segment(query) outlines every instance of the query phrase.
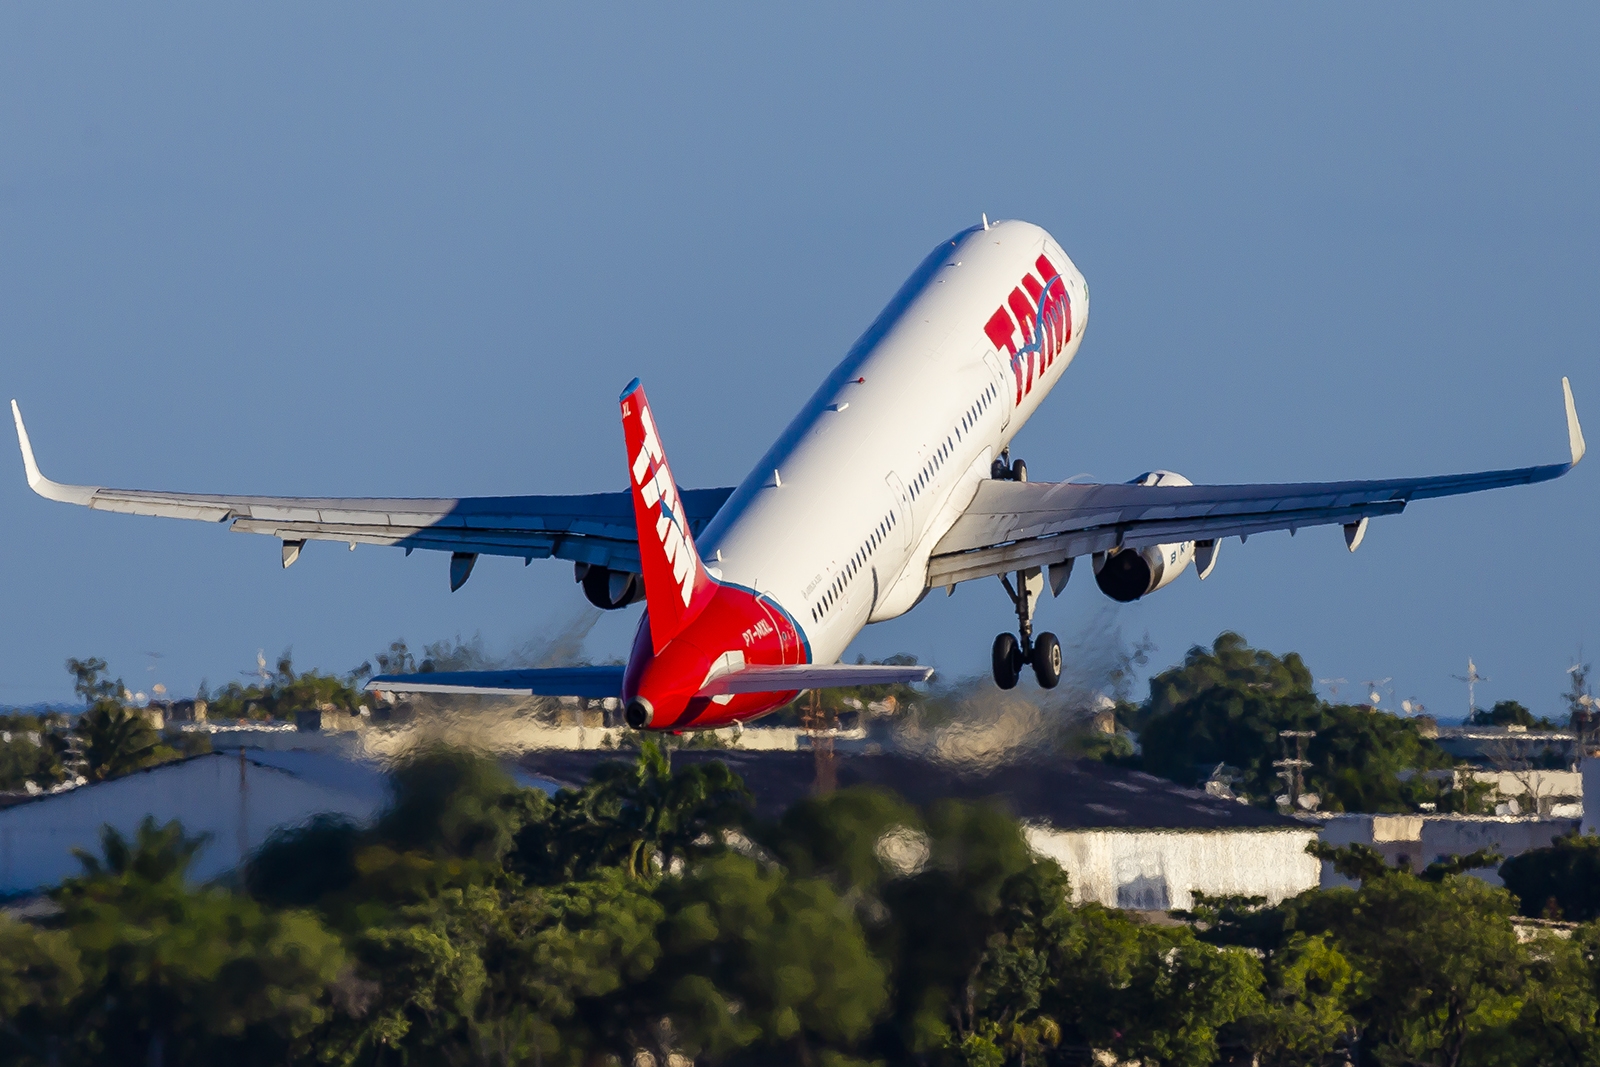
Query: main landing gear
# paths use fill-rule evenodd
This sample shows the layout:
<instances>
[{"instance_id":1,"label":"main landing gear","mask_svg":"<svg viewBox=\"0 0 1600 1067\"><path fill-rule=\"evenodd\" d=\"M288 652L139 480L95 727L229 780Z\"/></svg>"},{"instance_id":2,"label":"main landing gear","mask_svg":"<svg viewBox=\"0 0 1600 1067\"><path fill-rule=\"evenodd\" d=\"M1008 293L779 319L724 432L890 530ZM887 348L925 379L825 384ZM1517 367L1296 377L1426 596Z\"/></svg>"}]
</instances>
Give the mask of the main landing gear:
<instances>
[{"instance_id":1,"label":"main landing gear","mask_svg":"<svg viewBox=\"0 0 1600 1067\"><path fill-rule=\"evenodd\" d=\"M1015 587L1009 576L1002 574L1000 579L1016 610L1019 626L1019 634L1002 633L995 638L992 651L993 676L998 686L1005 691L1015 687L1024 667L1031 665L1040 688L1053 689L1059 684L1062 660L1060 645L1056 635L1047 632L1034 636L1032 632L1032 614L1044 587L1044 575L1040 567L1015 572ZM1012 460L1008 449L1004 449L992 463L990 476L997 480L1027 482L1027 468L1023 459ZM1058 594L1069 567L1060 576L1052 569L1053 590Z\"/></svg>"},{"instance_id":2,"label":"main landing gear","mask_svg":"<svg viewBox=\"0 0 1600 1067\"><path fill-rule=\"evenodd\" d=\"M1024 666L1031 665L1039 686L1047 690L1057 687L1061 676L1062 656L1059 641L1053 633L1045 632L1034 636L1032 632L1032 613L1045 584L1042 568L1031 568L1015 573L1016 583L1015 588L1009 576L1001 575L1000 579L1016 610L1019 626L1019 634L1003 633L995 638L992 651L993 676L1000 689L1009 690L1016 686Z\"/></svg>"},{"instance_id":3,"label":"main landing gear","mask_svg":"<svg viewBox=\"0 0 1600 1067\"><path fill-rule=\"evenodd\" d=\"M1019 458L1013 462L1010 456L1009 449L1005 449L993 461L991 465L991 478L995 480L1008 480L1026 483L1027 479L1027 470L1025 461Z\"/></svg>"}]
</instances>

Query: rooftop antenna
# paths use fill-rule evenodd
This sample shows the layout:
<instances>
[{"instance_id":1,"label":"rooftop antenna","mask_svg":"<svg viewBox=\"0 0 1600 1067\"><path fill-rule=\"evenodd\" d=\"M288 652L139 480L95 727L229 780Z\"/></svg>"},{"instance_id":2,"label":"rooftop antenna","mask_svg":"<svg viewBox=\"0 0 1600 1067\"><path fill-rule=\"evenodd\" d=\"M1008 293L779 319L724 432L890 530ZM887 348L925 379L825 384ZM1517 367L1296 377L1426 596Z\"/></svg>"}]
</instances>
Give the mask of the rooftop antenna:
<instances>
[{"instance_id":1,"label":"rooftop antenna","mask_svg":"<svg viewBox=\"0 0 1600 1067\"><path fill-rule=\"evenodd\" d=\"M1580 755L1587 755L1592 747L1597 726L1600 726L1600 702L1592 695L1588 682L1589 664L1583 661L1580 648L1577 661L1564 672L1569 676L1569 691L1566 696L1571 710L1571 725L1580 740Z\"/></svg>"},{"instance_id":2,"label":"rooftop antenna","mask_svg":"<svg viewBox=\"0 0 1600 1067\"><path fill-rule=\"evenodd\" d=\"M1381 688L1386 687L1392 680L1392 676L1376 680L1369 680L1362 683L1367 687L1369 702L1374 708L1378 707L1382 698Z\"/></svg>"},{"instance_id":3,"label":"rooftop antenna","mask_svg":"<svg viewBox=\"0 0 1600 1067\"><path fill-rule=\"evenodd\" d=\"M255 677L260 680L262 689L267 689L274 674L267 667L267 662L264 655L264 649L258 649L256 660L258 668L254 671L245 671L239 672L246 677Z\"/></svg>"},{"instance_id":4,"label":"rooftop antenna","mask_svg":"<svg viewBox=\"0 0 1600 1067\"><path fill-rule=\"evenodd\" d=\"M1457 680L1465 682L1468 688L1469 714L1468 721L1477 710L1475 700L1475 687L1476 683L1490 680L1479 673L1472 659L1469 655L1468 670L1467 675L1451 675Z\"/></svg>"},{"instance_id":5,"label":"rooftop antenna","mask_svg":"<svg viewBox=\"0 0 1600 1067\"><path fill-rule=\"evenodd\" d=\"M1304 771L1312 765L1305 757L1306 743L1317 735L1315 731L1304 730L1300 731L1279 731L1278 736L1284 747L1284 759L1272 761L1272 766L1280 769L1276 775L1284 779L1286 787L1286 797L1280 799L1285 800L1290 812L1301 806L1301 798L1305 795L1304 784ZM1295 754L1291 759L1286 752L1289 738L1295 741Z\"/></svg>"}]
</instances>

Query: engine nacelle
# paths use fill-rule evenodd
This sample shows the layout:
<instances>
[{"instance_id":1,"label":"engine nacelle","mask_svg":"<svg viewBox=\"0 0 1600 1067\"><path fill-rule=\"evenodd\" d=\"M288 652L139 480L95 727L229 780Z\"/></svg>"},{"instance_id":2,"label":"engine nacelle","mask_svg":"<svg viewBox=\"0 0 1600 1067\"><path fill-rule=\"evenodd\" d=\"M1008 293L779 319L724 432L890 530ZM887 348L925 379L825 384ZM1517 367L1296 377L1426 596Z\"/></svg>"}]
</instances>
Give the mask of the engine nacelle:
<instances>
[{"instance_id":1,"label":"engine nacelle","mask_svg":"<svg viewBox=\"0 0 1600 1067\"><path fill-rule=\"evenodd\" d=\"M1109 597L1120 602L1132 602L1170 583L1190 565L1195 556L1195 542L1186 542L1149 546L1139 549L1122 549L1093 555L1093 563L1096 585ZM1152 486L1187 486L1193 483L1174 472L1158 470L1149 472L1133 480L1129 484Z\"/></svg>"},{"instance_id":2,"label":"engine nacelle","mask_svg":"<svg viewBox=\"0 0 1600 1067\"><path fill-rule=\"evenodd\" d=\"M642 576L631 572L612 570L604 566L579 563L575 565L575 577L582 585L585 596L593 605L604 610L615 610L644 599L645 591Z\"/></svg>"}]
</instances>

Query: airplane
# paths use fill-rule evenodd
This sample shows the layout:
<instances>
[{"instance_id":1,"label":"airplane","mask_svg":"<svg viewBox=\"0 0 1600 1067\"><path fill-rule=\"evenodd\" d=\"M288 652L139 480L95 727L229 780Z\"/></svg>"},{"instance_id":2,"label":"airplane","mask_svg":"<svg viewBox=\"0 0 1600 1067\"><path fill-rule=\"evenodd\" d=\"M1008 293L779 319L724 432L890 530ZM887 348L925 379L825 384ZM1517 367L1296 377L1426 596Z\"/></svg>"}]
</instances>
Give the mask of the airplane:
<instances>
[{"instance_id":1,"label":"airplane","mask_svg":"<svg viewBox=\"0 0 1600 1067\"><path fill-rule=\"evenodd\" d=\"M811 689L928 680L931 667L838 663L838 658L865 625L902 616L935 589L998 576L1017 618L1017 632L997 635L991 648L994 681L1010 690L1028 667L1045 690L1061 679L1061 646L1054 634L1032 631L1044 587L1059 596L1079 559L1088 556L1096 586L1114 601L1132 602L1168 585L1192 565L1202 581L1214 571L1223 538L1337 523L1351 552L1362 544L1371 517L1401 513L1411 501L1554 479L1576 466L1586 451L1570 385L1562 378L1570 462L1442 477L1256 485L1195 485L1173 471L1153 470L1121 485L1031 481L1009 445L1077 355L1089 317L1088 282L1055 240L1036 224L985 219L941 243L926 257L738 486L682 491L671 471L660 426L637 378L619 397L629 491L567 496L514 496L448 499L302 498L171 493L59 484L42 476L15 400L12 407L29 487L46 498L116 512L230 523L231 530L278 537L283 567L292 565L310 539L448 551L451 591L466 583L480 554L568 560L587 600L605 610L645 603L626 665L378 676L367 688L387 693L496 693L618 699L631 728L676 732L719 727L757 718Z\"/></svg>"}]
</instances>

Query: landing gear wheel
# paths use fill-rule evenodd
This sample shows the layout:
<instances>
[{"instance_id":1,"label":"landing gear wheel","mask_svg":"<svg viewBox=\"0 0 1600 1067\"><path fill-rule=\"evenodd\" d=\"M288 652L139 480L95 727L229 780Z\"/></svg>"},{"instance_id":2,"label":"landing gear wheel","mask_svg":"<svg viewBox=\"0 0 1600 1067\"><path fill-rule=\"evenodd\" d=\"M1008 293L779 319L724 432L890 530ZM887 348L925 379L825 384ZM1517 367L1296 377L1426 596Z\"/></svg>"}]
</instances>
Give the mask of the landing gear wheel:
<instances>
[{"instance_id":1,"label":"landing gear wheel","mask_svg":"<svg viewBox=\"0 0 1600 1067\"><path fill-rule=\"evenodd\" d=\"M1033 647L1032 664L1036 679L1040 687L1047 690L1055 688L1058 684L1061 676L1062 656L1059 641L1055 635L1045 631L1035 638Z\"/></svg>"},{"instance_id":2,"label":"landing gear wheel","mask_svg":"<svg viewBox=\"0 0 1600 1067\"><path fill-rule=\"evenodd\" d=\"M1025 460L1018 459L1013 462L1011 469L1011 480L1022 483L1027 483L1027 470Z\"/></svg>"},{"instance_id":3,"label":"landing gear wheel","mask_svg":"<svg viewBox=\"0 0 1600 1067\"><path fill-rule=\"evenodd\" d=\"M1015 687L1018 681L1023 663L1023 658L1015 636L1009 633L1002 633L995 638L992 651L993 676L998 687L1003 690L1009 690Z\"/></svg>"}]
</instances>

